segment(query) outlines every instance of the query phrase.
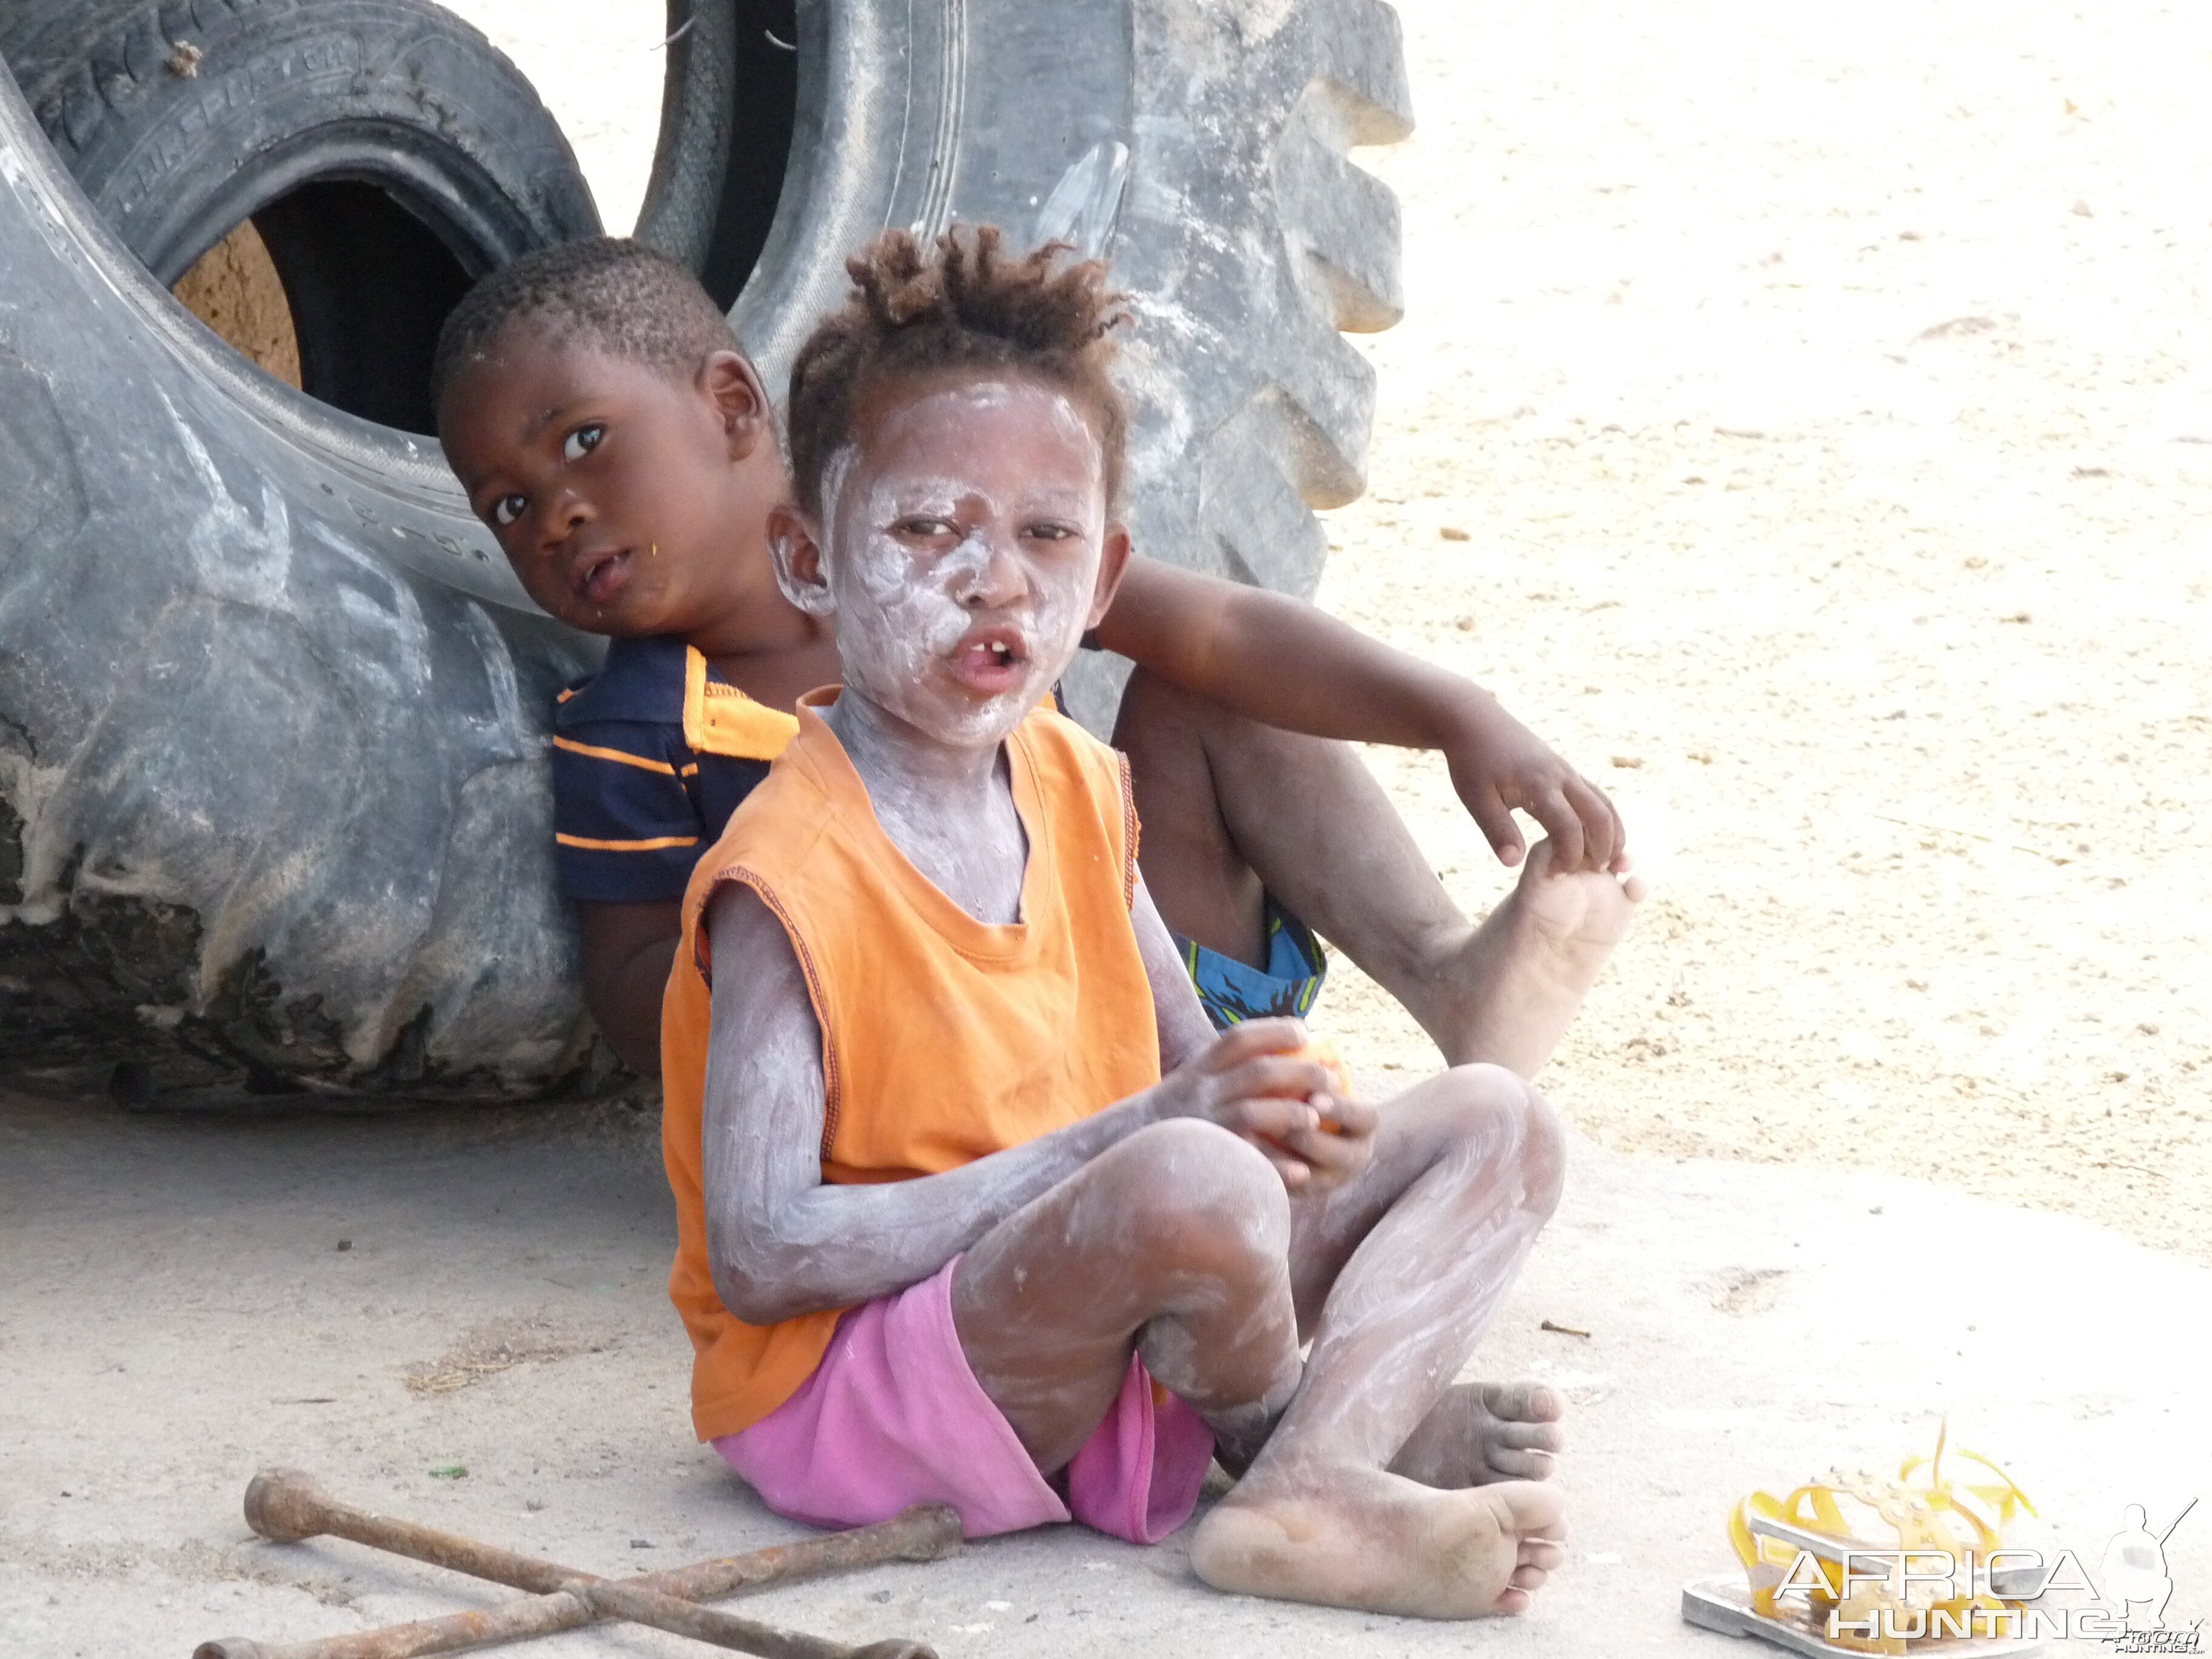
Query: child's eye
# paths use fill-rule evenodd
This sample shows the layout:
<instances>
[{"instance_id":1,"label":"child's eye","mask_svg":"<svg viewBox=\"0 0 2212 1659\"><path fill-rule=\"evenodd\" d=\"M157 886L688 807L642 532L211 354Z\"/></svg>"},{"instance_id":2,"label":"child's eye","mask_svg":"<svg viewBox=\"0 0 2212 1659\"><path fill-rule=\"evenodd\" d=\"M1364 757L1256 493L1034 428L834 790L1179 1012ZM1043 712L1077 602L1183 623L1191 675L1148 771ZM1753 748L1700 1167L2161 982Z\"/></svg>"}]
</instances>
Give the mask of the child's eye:
<instances>
[{"instance_id":1,"label":"child's eye","mask_svg":"<svg viewBox=\"0 0 2212 1659\"><path fill-rule=\"evenodd\" d=\"M899 528L908 535L922 539L933 539L957 534L957 527L946 520L933 517L917 516L903 520Z\"/></svg>"},{"instance_id":2,"label":"child's eye","mask_svg":"<svg viewBox=\"0 0 2212 1659\"><path fill-rule=\"evenodd\" d=\"M510 494L498 498L492 505L490 517L495 526L501 528L509 526L518 520L526 506L526 497L519 494Z\"/></svg>"},{"instance_id":3,"label":"child's eye","mask_svg":"<svg viewBox=\"0 0 2212 1659\"><path fill-rule=\"evenodd\" d=\"M595 449L604 436L605 428L602 425L593 424L580 428L568 435L563 444L563 458L571 462L580 460L586 454Z\"/></svg>"}]
</instances>

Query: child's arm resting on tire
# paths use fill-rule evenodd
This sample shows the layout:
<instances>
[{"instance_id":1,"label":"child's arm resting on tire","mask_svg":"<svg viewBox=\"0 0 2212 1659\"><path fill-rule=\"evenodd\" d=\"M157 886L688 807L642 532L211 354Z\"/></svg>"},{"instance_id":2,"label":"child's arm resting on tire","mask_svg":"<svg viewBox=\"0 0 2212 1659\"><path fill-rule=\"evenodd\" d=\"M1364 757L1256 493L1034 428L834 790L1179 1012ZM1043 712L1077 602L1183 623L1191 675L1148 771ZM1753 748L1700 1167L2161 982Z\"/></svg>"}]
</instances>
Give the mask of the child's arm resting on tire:
<instances>
[{"instance_id":1,"label":"child's arm resting on tire","mask_svg":"<svg viewBox=\"0 0 2212 1659\"><path fill-rule=\"evenodd\" d=\"M1461 798L1504 863L1518 864L1526 844L1511 815L1517 808L1536 819L1554 843L1556 870L1623 868L1626 834L1608 799L1474 684L1375 641L1302 600L1135 556L1096 634L1098 644L1139 663L1180 689L1262 724L1322 738L1442 750Z\"/></svg>"}]
</instances>

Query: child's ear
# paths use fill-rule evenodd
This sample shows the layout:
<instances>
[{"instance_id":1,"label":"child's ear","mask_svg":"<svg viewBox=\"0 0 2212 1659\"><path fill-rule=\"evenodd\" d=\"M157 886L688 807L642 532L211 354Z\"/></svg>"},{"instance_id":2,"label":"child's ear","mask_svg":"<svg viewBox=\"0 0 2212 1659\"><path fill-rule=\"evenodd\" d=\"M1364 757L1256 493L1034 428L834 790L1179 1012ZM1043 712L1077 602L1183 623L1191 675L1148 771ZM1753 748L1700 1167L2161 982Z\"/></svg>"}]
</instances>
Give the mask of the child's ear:
<instances>
[{"instance_id":1,"label":"child's ear","mask_svg":"<svg viewBox=\"0 0 2212 1659\"><path fill-rule=\"evenodd\" d=\"M773 442L769 401L754 365L739 352L725 349L710 353L699 371L698 384L716 406L730 442L732 459L742 459L752 453L763 441Z\"/></svg>"},{"instance_id":2,"label":"child's ear","mask_svg":"<svg viewBox=\"0 0 2212 1659\"><path fill-rule=\"evenodd\" d=\"M835 614L835 604L828 582L817 530L793 503L783 502L770 510L766 525L767 540L780 591L793 605L810 615L826 617Z\"/></svg>"},{"instance_id":3,"label":"child's ear","mask_svg":"<svg viewBox=\"0 0 2212 1659\"><path fill-rule=\"evenodd\" d=\"M1086 629L1096 628L1110 609L1133 553L1132 542L1125 526L1116 523L1107 526L1092 604L1086 622Z\"/></svg>"}]
</instances>

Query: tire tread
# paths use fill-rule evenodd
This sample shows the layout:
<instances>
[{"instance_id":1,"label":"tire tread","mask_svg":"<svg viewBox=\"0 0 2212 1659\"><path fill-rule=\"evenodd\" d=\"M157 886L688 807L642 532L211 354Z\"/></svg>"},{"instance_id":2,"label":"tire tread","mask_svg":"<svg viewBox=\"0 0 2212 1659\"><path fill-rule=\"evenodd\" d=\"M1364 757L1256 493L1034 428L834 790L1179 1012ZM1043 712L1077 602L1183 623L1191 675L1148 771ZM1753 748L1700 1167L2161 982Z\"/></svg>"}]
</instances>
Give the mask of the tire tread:
<instances>
[{"instance_id":1,"label":"tire tread","mask_svg":"<svg viewBox=\"0 0 2212 1659\"><path fill-rule=\"evenodd\" d=\"M1182 562L1290 592L1310 594L1319 580L1328 539L1312 510L1345 505L1364 490L1375 383L1372 368L1340 332L1387 329L1402 315L1399 209L1394 192L1348 155L1353 145L1395 142L1412 130L1412 112L1398 17L1382 0L1303 0L1287 9L1200 0L1145 0L1161 37L1193 42L1170 53L1158 85L1164 126L1188 119L1214 140L1180 140L1152 151L1154 189L1184 203L1179 229L1154 218L1145 234L1167 234L1181 244L1163 270L1143 251L1144 280L1199 316L1206 342L1176 340L1174 377L1194 387L1195 442L1152 451L1148 459L1169 507L1139 510L1147 548Z\"/></svg>"},{"instance_id":2,"label":"tire tread","mask_svg":"<svg viewBox=\"0 0 2212 1659\"><path fill-rule=\"evenodd\" d=\"M94 149L110 117L130 114L170 70L168 63L178 46L240 25L249 15L296 11L298 0L46 0L46 4L0 5L0 52L49 139L69 161ZM512 61L468 21L427 0L386 0L390 3L421 11L514 69Z\"/></svg>"}]
</instances>

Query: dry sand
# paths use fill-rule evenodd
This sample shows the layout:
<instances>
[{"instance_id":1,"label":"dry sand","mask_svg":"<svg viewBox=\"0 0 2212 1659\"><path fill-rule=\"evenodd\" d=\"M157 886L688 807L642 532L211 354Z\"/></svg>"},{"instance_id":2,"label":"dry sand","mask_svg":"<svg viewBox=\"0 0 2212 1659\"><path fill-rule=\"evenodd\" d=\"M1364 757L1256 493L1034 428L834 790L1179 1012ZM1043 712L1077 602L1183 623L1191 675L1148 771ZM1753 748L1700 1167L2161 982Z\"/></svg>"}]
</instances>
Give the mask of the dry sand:
<instances>
[{"instance_id":1,"label":"dry sand","mask_svg":"<svg viewBox=\"0 0 2212 1659\"><path fill-rule=\"evenodd\" d=\"M1403 5L1420 130L1407 146L1366 157L1405 203L1408 317L1370 348L1382 384L1368 500L1336 515L1323 600L1344 617L1480 680L1616 795L1661 891L1545 1080L1579 1125L1613 1147L1917 1173L2007 1201L2077 1212L2201 1260L2212 1259L2208 830L2212 832L2212 320L2211 130L2201 118L2212 13L2154 5L1468 6ZM1387 756L1377 765L1457 895L1486 904L1504 880L1429 758ZM1369 986L1325 1006L1355 1055L1416 1070L1431 1062L1416 1032Z\"/></svg>"},{"instance_id":2,"label":"dry sand","mask_svg":"<svg viewBox=\"0 0 2212 1659\"><path fill-rule=\"evenodd\" d=\"M653 1570L793 1537L690 1435L687 1343L662 1294L674 1229L651 1115L616 1109L442 1109L404 1121L295 1114L262 1121L100 1114L0 1095L0 1654L38 1659L175 1656L224 1632L288 1642L489 1604L483 1588L335 1541L276 1547L249 1537L237 1504L257 1467L295 1464L356 1502L603 1574ZM911 1635L950 1659L1115 1659L1164 1650L1184 1659L1762 1658L1680 1623L1676 1601L1685 1578L1736 1575L1722 1519L1735 1498L1831 1467L1882 1467L1932 1446L1944 1411L1954 1440L1999 1457L2033 1496L2041 1518L2008 1533L2014 1545L2065 1544L2096 1571L2124 1503L2142 1503L2162 1528L2212 1472L2202 1385L2212 1342L2185 1310L2212 1303L2212 1272L2091 1226L1875 1174L1802 1182L1792 1170L1622 1156L1577 1139L1567 1196L1477 1352L1478 1375L1542 1376L1570 1398L1571 1449L1558 1473L1571 1513L1571 1559L1525 1619L1469 1628L1216 1595L1190 1574L1188 1528L1149 1550L1069 1526L989 1540L939 1565L887 1568L746 1598L732 1610L854 1643ZM2200 1509L2169 1546L2176 1626L2208 1611L2212 1540ZM611 1631L512 1652L696 1659L694 1644ZM1929 1256L1972 1267L1914 1295Z\"/></svg>"},{"instance_id":3,"label":"dry sand","mask_svg":"<svg viewBox=\"0 0 2212 1659\"><path fill-rule=\"evenodd\" d=\"M2153 4L1877 3L1837 9L1609 0L1524 7L1415 0L1401 5L1419 130L1408 143L1361 157L1399 191L1406 218L1407 319L1366 344L1381 377L1368 499L1336 514L1323 603L1381 636L1475 677L1616 795L1660 894L1545 1080L1579 1126L1615 1148L1917 1173L2008 1201L2074 1211L2210 1261L2208 968L2212 815L2212 134L2199 104L2212 61L2212 13ZM653 137L657 12L569 5L559 31L525 0L460 4L546 91L617 227L635 216ZM1484 908L1506 884L1431 758L1377 754L1375 763L1456 896ZM1317 1015L1359 1066L1390 1075L1434 1065L1416 1027L1346 965Z\"/></svg>"}]
</instances>

